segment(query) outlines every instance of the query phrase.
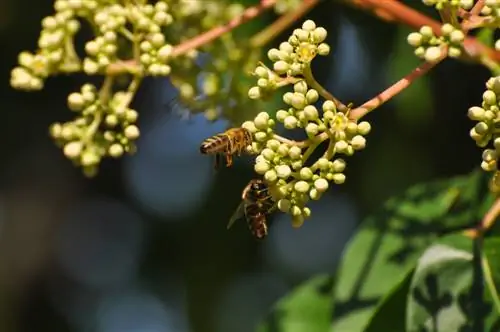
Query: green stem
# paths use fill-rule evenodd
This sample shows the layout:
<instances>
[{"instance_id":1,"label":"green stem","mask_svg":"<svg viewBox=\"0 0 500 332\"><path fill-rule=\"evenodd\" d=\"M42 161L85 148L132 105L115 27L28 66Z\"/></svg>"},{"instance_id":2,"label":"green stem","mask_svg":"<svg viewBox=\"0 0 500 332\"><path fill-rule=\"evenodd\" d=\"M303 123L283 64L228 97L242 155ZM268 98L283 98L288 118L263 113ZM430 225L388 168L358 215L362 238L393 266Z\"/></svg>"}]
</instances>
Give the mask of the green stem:
<instances>
[{"instance_id":1,"label":"green stem","mask_svg":"<svg viewBox=\"0 0 500 332\"><path fill-rule=\"evenodd\" d=\"M316 80L314 77L312 72L310 66L306 66L304 70L303 75L307 84L311 87L318 91L319 94L325 99L333 101L339 111L343 112L347 110L347 106L342 103L341 101L336 98L328 91L318 82Z\"/></svg>"},{"instance_id":2,"label":"green stem","mask_svg":"<svg viewBox=\"0 0 500 332\"><path fill-rule=\"evenodd\" d=\"M498 292L497 290L493 279L491 270L488 262L484 254L484 252L481 252L481 263L485 280L488 287L490 291L492 299L494 303L498 313L500 313L500 300L498 296Z\"/></svg>"}]
</instances>

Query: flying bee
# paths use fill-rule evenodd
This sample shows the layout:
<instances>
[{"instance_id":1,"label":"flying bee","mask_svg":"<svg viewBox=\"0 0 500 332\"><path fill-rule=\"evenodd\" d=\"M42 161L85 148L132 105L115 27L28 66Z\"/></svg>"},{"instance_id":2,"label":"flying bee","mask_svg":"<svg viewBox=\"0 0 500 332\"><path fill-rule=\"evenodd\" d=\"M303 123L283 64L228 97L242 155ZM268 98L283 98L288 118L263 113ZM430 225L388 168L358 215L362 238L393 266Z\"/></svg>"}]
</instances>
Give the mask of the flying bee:
<instances>
[{"instance_id":1,"label":"flying bee","mask_svg":"<svg viewBox=\"0 0 500 332\"><path fill-rule=\"evenodd\" d=\"M273 198L269 192L268 186L261 179L252 179L244 189L242 193L242 201L232 216L227 226L227 230L233 225L235 221L245 216L249 228L252 234L258 239L262 239L268 235L267 215L273 212L275 208L275 203Z\"/></svg>"},{"instance_id":2,"label":"flying bee","mask_svg":"<svg viewBox=\"0 0 500 332\"><path fill-rule=\"evenodd\" d=\"M215 155L215 168L219 168L221 155L225 155L226 159L226 167L230 167L233 162L232 158L235 154L239 156L252 142L252 134L245 128L237 127L239 128L231 128L224 132L208 138L201 143L200 152L203 154Z\"/></svg>"}]
</instances>

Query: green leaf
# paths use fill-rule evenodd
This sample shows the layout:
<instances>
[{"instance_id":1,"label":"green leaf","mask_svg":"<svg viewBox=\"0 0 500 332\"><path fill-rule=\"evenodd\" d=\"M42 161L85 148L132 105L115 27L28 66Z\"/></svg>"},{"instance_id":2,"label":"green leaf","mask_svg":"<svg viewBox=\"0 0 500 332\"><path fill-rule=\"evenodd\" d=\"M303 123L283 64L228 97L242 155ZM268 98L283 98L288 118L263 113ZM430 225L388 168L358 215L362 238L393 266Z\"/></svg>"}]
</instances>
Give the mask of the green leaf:
<instances>
[{"instance_id":1,"label":"green leaf","mask_svg":"<svg viewBox=\"0 0 500 332\"><path fill-rule=\"evenodd\" d=\"M474 278L473 251L473 241L461 235L453 235L434 244L428 248L420 258L411 282L410 293L408 299L405 331L433 331L438 332L461 331L472 331L473 320L470 316L469 303Z\"/></svg>"},{"instance_id":2,"label":"green leaf","mask_svg":"<svg viewBox=\"0 0 500 332\"><path fill-rule=\"evenodd\" d=\"M401 196L389 199L380 211L363 222L362 226L348 244L336 277L334 316L331 331L363 331L380 302L392 289L402 282L414 267L419 257L426 247L444 233L473 224L479 220L479 210L483 202L488 196L488 176L479 170L467 175L417 185L410 188Z\"/></svg>"},{"instance_id":3,"label":"green leaf","mask_svg":"<svg viewBox=\"0 0 500 332\"><path fill-rule=\"evenodd\" d=\"M331 321L331 317L333 306L333 298L332 294L333 286L333 276L321 275L311 279L280 300L275 306L262 325L258 328L257 332L323 332L328 331Z\"/></svg>"},{"instance_id":4,"label":"green leaf","mask_svg":"<svg viewBox=\"0 0 500 332\"><path fill-rule=\"evenodd\" d=\"M405 327L406 305L408 295L414 270L411 270L400 284L396 285L386 297L377 306L375 314L371 317L369 322L363 331L366 332L378 332L382 331L387 332L399 332L404 331Z\"/></svg>"}]
</instances>

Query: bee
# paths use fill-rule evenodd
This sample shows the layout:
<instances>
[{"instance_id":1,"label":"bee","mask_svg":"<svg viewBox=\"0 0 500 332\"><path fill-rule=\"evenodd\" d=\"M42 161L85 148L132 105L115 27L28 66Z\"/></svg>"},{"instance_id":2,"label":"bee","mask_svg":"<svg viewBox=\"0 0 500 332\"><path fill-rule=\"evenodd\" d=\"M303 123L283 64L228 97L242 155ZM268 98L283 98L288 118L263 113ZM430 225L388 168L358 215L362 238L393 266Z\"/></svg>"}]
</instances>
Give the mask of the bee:
<instances>
[{"instance_id":1,"label":"bee","mask_svg":"<svg viewBox=\"0 0 500 332\"><path fill-rule=\"evenodd\" d=\"M276 206L273 198L269 192L268 186L261 179L252 179L244 189L242 193L242 201L232 216L227 226L227 230L233 225L235 221L245 216L249 228L252 234L258 239L262 239L268 235L267 215L273 212Z\"/></svg>"},{"instance_id":2,"label":"bee","mask_svg":"<svg viewBox=\"0 0 500 332\"><path fill-rule=\"evenodd\" d=\"M237 127L239 128L231 128L224 132L208 138L201 143L200 150L201 154L208 154L215 155L215 168L218 168L220 164L220 159L223 154L226 158L226 167L230 167L233 162L232 158L235 154L239 156L252 142L252 134L245 128Z\"/></svg>"}]
</instances>

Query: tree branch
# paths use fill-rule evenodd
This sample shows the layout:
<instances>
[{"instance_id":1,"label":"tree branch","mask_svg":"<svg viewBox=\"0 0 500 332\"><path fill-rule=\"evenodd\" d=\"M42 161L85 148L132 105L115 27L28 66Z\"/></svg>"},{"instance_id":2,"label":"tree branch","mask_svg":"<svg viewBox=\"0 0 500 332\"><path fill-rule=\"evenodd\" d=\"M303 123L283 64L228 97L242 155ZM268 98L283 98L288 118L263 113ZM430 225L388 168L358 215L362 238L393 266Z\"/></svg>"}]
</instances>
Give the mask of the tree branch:
<instances>
[{"instance_id":1,"label":"tree branch","mask_svg":"<svg viewBox=\"0 0 500 332\"><path fill-rule=\"evenodd\" d=\"M395 83L379 94L362 105L350 111L349 118L354 120L358 120L374 109L380 106L401 92L413 83L418 78L422 76L444 59L446 58L447 54L446 49L443 49L441 56L438 60L432 63L426 62L417 67L410 73Z\"/></svg>"},{"instance_id":2,"label":"tree branch","mask_svg":"<svg viewBox=\"0 0 500 332\"><path fill-rule=\"evenodd\" d=\"M376 15L383 19L395 21L417 29L424 25L430 26L435 34L441 36L441 23L409 7L401 2L393 0L343 0L349 5L366 10L372 11ZM467 36L464 42L464 49L466 58L475 59L482 55L486 55L495 61L500 62L500 52L497 51L481 43L471 36ZM480 12L481 8L480 2L478 2L471 11L471 13Z\"/></svg>"}]
</instances>

